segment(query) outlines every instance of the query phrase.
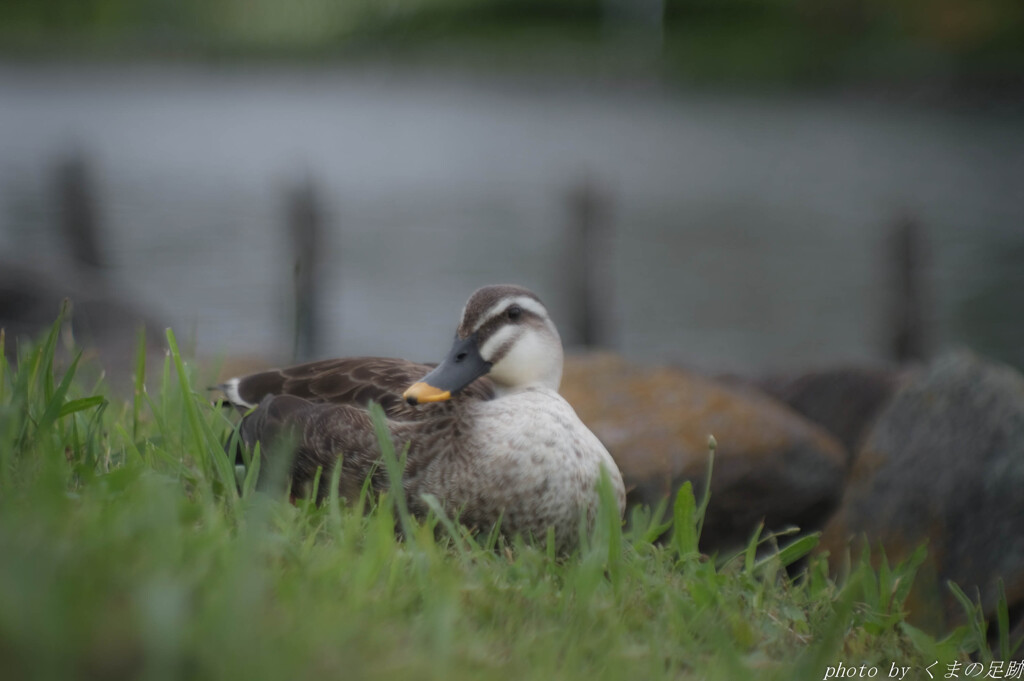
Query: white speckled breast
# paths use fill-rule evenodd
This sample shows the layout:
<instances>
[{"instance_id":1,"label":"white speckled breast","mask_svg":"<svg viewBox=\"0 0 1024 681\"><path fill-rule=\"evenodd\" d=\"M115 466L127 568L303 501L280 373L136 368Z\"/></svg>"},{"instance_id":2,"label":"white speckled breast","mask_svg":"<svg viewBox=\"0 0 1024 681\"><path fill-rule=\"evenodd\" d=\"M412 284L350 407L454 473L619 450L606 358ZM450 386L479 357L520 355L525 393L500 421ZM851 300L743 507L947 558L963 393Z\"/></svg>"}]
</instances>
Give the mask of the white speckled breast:
<instances>
[{"instance_id":1,"label":"white speckled breast","mask_svg":"<svg viewBox=\"0 0 1024 681\"><path fill-rule=\"evenodd\" d=\"M530 535L543 541L549 527L553 527L560 550L575 543L580 519L584 511L591 520L598 501L597 485L602 467L606 469L616 492L621 514L625 505L625 494L620 472L610 455L598 439L579 419L570 405L557 393L547 388L530 388L489 401L479 401L468 405L459 425L458 446L435 459L423 479L421 491L434 494L445 501L447 507L462 509L461 519L466 524L487 528L501 516L503 533Z\"/></svg>"}]
</instances>

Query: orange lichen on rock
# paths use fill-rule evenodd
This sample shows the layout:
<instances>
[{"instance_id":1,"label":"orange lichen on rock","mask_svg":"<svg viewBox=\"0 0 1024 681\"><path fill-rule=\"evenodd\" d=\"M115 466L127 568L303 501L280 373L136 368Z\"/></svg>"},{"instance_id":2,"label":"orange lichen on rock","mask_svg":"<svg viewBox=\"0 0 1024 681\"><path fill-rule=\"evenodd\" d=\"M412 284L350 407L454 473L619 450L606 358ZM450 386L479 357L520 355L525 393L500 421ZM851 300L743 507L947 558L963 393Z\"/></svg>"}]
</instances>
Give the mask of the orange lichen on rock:
<instances>
[{"instance_id":1,"label":"orange lichen on rock","mask_svg":"<svg viewBox=\"0 0 1024 681\"><path fill-rule=\"evenodd\" d=\"M807 528L819 527L840 496L846 465L846 451L826 430L814 425L774 399L751 390L743 390L681 369L635 366L613 355L601 353L567 358L561 391L583 420L605 444L619 465L633 504L655 505L663 497L673 495L686 479L701 490L707 469L709 433L719 440L711 486L712 495L702 543L707 551L744 542L761 519L772 529L794 524Z\"/></svg>"}]
</instances>

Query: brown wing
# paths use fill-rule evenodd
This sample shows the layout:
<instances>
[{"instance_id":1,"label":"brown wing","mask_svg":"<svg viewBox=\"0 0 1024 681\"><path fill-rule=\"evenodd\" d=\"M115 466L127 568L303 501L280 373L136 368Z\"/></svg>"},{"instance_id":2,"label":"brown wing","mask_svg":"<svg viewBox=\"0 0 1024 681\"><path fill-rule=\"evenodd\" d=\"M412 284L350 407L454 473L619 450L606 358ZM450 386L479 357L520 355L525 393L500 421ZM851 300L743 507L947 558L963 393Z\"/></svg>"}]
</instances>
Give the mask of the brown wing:
<instances>
[{"instance_id":1,"label":"brown wing","mask_svg":"<svg viewBox=\"0 0 1024 681\"><path fill-rule=\"evenodd\" d=\"M373 357L356 357L318 361L285 368L265 371L237 378L237 396L241 402L251 405L257 404L267 395L292 395L317 404L343 404L365 407L371 400L380 404L390 418L420 419L430 405L409 406L400 396L407 388L427 374L434 366L400 359ZM493 386L488 379L482 378L475 381L462 391L456 399L491 399L494 395ZM230 382L221 387L232 397L231 392L225 388Z\"/></svg>"},{"instance_id":2,"label":"brown wing","mask_svg":"<svg viewBox=\"0 0 1024 681\"><path fill-rule=\"evenodd\" d=\"M371 418L365 409L349 404L316 403L291 395L263 397L258 406L242 420L239 431L243 443L251 449L261 442L262 461L257 485L259 489L282 490L289 484L293 497L309 496L318 468L322 469L321 484L316 493L320 502L328 493L333 468L341 461L343 466L339 476L339 494L351 501L357 499L365 479L370 478L372 492L380 491L388 486L387 472L380 460L380 446ZM406 465L402 475L405 489L416 489L418 479L436 454L445 449L444 442L451 432L453 404L445 403L429 413L429 418L405 421L388 420L388 428L395 446L406 451Z\"/></svg>"}]
</instances>

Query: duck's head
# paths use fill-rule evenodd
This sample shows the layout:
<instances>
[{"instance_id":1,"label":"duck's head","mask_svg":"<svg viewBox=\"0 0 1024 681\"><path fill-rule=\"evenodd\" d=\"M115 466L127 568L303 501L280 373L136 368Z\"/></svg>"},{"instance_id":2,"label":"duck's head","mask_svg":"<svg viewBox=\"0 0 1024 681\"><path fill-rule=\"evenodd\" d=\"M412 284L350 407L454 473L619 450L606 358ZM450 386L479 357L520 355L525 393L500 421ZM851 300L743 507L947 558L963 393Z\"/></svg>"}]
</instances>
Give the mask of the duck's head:
<instances>
[{"instance_id":1,"label":"duck's head","mask_svg":"<svg viewBox=\"0 0 1024 681\"><path fill-rule=\"evenodd\" d=\"M535 294L519 286L498 285L484 287L472 294L464 309L451 349L439 366L404 392L403 396L410 404L444 401L482 375L488 374L500 394L532 387L544 387L557 390L561 380L563 357L561 340L546 308Z\"/></svg>"}]
</instances>

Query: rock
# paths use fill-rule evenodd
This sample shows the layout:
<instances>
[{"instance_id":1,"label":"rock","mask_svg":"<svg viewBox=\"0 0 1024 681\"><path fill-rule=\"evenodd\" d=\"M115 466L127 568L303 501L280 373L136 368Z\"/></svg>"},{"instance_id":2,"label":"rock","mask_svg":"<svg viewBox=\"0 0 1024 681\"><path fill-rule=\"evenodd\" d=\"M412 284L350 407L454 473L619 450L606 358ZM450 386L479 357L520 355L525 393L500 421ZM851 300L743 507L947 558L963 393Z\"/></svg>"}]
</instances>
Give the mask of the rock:
<instances>
[{"instance_id":1,"label":"rock","mask_svg":"<svg viewBox=\"0 0 1024 681\"><path fill-rule=\"evenodd\" d=\"M768 394L784 402L800 414L830 431L843 443L851 457L857 452L865 434L878 414L903 380L907 372L898 370L850 366L830 368L788 375L773 375L757 380L754 384Z\"/></svg>"},{"instance_id":2,"label":"rock","mask_svg":"<svg viewBox=\"0 0 1024 681\"><path fill-rule=\"evenodd\" d=\"M850 537L866 536L872 547L882 546L891 562L907 558L922 541L927 540L929 557L910 601L919 621L936 623L935 616L945 614L947 620L959 621L962 611L943 585L953 579L970 594L977 586L987 612L991 613L996 602L996 579L1003 578L1010 607L1024 605L1024 377L1014 370L962 352L942 358L907 382L893 397L878 416L856 458L840 509L826 528L822 544L836 559L844 553ZM936 586L942 591L941 603L936 602Z\"/></svg>"},{"instance_id":3,"label":"rock","mask_svg":"<svg viewBox=\"0 0 1024 681\"><path fill-rule=\"evenodd\" d=\"M819 529L839 501L846 467L845 449L829 434L770 397L739 389L678 369L637 367L607 353L568 358L561 391L579 415L608 448L621 469L628 491L627 504L655 506L663 497L673 497L684 481L690 481L699 496L706 476L708 434L715 434L718 444L712 479L712 495L700 545L707 552L743 545L762 518L770 530L796 525L804 529Z\"/></svg>"}]
</instances>

